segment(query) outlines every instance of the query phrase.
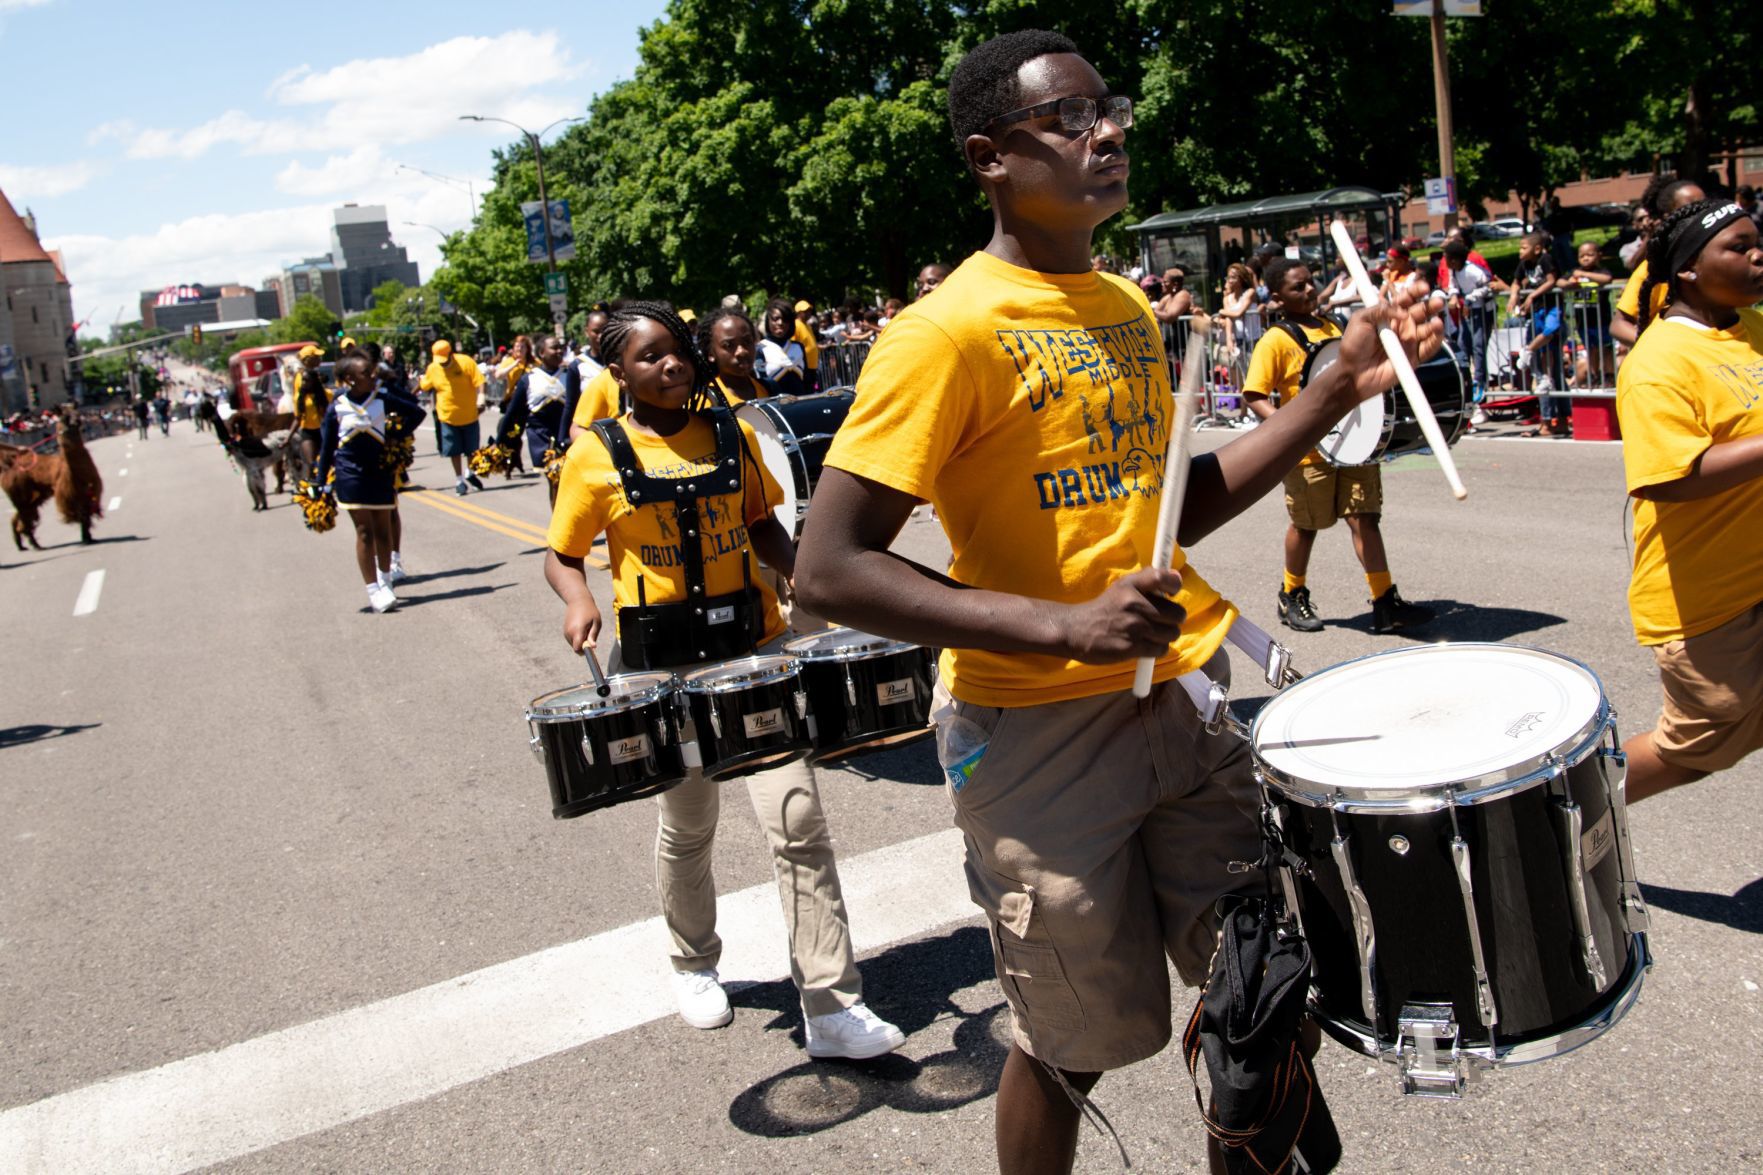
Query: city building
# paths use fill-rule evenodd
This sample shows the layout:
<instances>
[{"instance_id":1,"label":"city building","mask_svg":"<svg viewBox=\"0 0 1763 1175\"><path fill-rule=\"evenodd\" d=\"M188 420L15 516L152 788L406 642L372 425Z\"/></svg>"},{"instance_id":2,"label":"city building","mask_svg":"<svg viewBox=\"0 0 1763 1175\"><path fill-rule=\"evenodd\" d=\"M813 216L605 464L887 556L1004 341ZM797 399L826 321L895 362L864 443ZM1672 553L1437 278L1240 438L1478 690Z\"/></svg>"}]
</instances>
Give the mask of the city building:
<instances>
[{"instance_id":1,"label":"city building","mask_svg":"<svg viewBox=\"0 0 1763 1175\"><path fill-rule=\"evenodd\" d=\"M72 397L74 376L69 360L69 348L75 326L70 287L60 254L43 249L30 214L20 215L0 191L0 410L8 414L32 406L51 407Z\"/></svg>"},{"instance_id":2,"label":"city building","mask_svg":"<svg viewBox=\"0 0 1763 1175\"><path fill-rule=\"evenodd\" d=\"M316 297L339 319L345 314L341 279L329 256L307 259L295 265L286 267L277 283L280 317L285 317L300 298L308 296Z\"/></svg>"},{"instance_id":3,"label":"city building","mask_svg":"<svg viewBox=\"0 0 1763 1175\"><path fill-rule=\"evenodd\" d=\"M392 241L385 206L346 204L334 211L330 259L337 269L344 313L356 313L370 309L373 288L388 281L397 281L409 287L421 285L417 264L408 260L406 250Z\"/></svg>"}]
</instances>

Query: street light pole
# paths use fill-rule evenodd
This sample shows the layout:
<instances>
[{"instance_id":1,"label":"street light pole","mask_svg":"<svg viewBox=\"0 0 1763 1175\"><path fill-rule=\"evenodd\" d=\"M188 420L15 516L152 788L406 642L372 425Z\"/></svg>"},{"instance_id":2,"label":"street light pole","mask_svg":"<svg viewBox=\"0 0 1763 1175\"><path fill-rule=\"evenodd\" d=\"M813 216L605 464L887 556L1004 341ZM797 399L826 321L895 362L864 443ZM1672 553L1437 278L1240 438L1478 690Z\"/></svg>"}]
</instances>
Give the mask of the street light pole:
<instances>
[{"instance_id":1,"label":"street light pole","mask_svg":"<svg viewBox=\"0 0 1763 1175\"><path fill-rule=\"evenodd\" d=\"M1433 0L1430 22L1437 128L1441 175L1453 191L1455 177L1452 115L1449 72L1446 42L1446 19L1443 0Z\"/></svg>"},{"instance_id":2,"label":"street light pole","mask_svg":"<svg viewBox=\"0 0 1763 1175\"><path fill-rule=\"evenodd\" d=\"M547 272L554 274L557 270L554 244L550 226L550 206L543 175L541 137L557 126L587 120L582 116L567 117L556 121L536 133L509 120L494 117L473 115L461 115L459 120L479 122L495 122L510 126L519 131L531 145L534 156L546 252ZM560 337L564 334L565 314L557 314L553 319L556 332Z\"/></svg>"}]
</instances>

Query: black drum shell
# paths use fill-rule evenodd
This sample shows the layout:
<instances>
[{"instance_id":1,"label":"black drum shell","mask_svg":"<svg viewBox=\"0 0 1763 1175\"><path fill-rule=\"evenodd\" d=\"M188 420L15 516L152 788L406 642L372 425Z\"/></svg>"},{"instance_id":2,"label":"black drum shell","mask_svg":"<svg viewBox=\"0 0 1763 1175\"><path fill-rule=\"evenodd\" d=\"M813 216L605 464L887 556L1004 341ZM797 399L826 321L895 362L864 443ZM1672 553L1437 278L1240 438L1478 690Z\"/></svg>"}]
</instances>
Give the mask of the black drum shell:
<instances>
[{"instance_id":1,"label":"black drum shell","mask_svg":"<svg viewBox=\"0 0 1763 1175\"><path fill-rule=\"evenodd\" d=\"M1454 445L1461 436L1468 422L1465 372L1451 351L1443 348L1431 361L1416 366L1415 373L1448 446ZM1392 421L1388 442L1378 458L1387 458L1427 448L1428 443L1404 393L1397 387L1384 393L1386 419Z\"/></svg>"},{"instance_id":2,"label":"black drum shell","mask_svg":"<svg viewBox=\"0 0 1763 1175\"><path fill-rule=\"evenodd\" d=\"M559 719L531 720L533 735L537 740L552 797L554 818L564 819L666 791L687 777L671 696L622 710ZM613 747L624 744L625 752L638 735L647 739L647 754L614 764ZM584 737L592 749L593 763L589 763L583 751Z\"/></svg>"},{"instance_id":3,"label":"black drum shell","mask_svg":"<svg viewBox=\"0 0 1763 1175\"><path fill-rule=\"evenodd\" d=\"M805 757L812 750L805 717L796 709L800 678L795 673L779 680L716 692L686 688L684 693L705 776L716 780L736 778ZM710 718L715 709L722 734ZM748 731L762 722L767 729Z\"/></svg>"},{"instance_id":4,"label":"black drum shell","mask_svg":"<svg viewBox=\"0 0 1763 1175\"><path fill-rule=\"evenodd\" d=\"M1279 810L1286 846L1307 864L1309 876L1294 876L1301 924L1314 956L1314 1007L1320 1019L1395 1047L1403 1004L1450 1002L1464 1046L1473 1048L1549 1038L1586 1021L1615 998L1632 961L1621 903L1619 851L1608 834L1610 801L1594 752L1567 769L1559 780L1456 809L1457 825L1469 847L1476 913L1498 1021L1492 1033L1482 1022L1477 1000L1470 935L1450 846L1453 834L1450 811L1412 813L1337 812L1292 801L1273 790L1268 795ZM1561 823L1552 808L1563 791L1581 808L1582 846L1593 841L1595 865L1586 873L1586 908L1607 981L1600 988L1587 976L1573 919ZM1351 907L1330 846L1339 822L1360 889L1369 901L1375 936L1376 1026L1365 1025ZM1392 848L1391 837L1406 838L1406 854Z\"/></svg>"},{"instance_id":5,"label":"black drum shell","mask_svg":"<svg viewBox=\"0 0 1763 1175\"><path fill-rule=\"evenodd\" d=\"M929 648L915 647L848 659L801 659L801 674L814 722L815 760L828 760L879 745L900 745L931 734L929 719L936 654ZM898 698L884 703L883 696Z\"/></svg>"}]
</instances>

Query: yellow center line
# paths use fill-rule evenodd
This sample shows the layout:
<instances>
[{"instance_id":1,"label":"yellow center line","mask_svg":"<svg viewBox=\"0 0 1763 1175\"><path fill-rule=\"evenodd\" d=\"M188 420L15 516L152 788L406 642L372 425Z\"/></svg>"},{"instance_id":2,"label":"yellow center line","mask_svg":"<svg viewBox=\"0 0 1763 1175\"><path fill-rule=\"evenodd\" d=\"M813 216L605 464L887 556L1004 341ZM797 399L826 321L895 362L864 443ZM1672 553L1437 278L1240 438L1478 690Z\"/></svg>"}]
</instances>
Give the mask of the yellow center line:
<instances>
[{"instance_id":1,"label":"yellow center line","mask_svg":"<svg viewBox=\"0 0 1763 1175\"><path fill-rule=\"evenodd\" d=\"M488 519L460 508L464 504L449 499L434 490L403 494L405 498L418 501L461 519L519 540L541 547L548 547L548 538L544 531L531 524L478 507L479 512L492 516ZM608 568L609 562L600 556L590 555L584 560L588 565L600 569ZM501 519L510 524L506 526L490 519Z\"/></svg>"},{"instance_id":2,"label":"yellow center line","mask_svg":"<svg viewBox=\"0 0 1763 1175\"><path fill-rule=\"evenodd\" d=\"M536 531L542 535L547 532L544 526L521 518L496 511L461 496L449 496L438 490L425 490L416 492L437 497L449 506L486 517L503 524Z\"/></svg>"}]
</instances>

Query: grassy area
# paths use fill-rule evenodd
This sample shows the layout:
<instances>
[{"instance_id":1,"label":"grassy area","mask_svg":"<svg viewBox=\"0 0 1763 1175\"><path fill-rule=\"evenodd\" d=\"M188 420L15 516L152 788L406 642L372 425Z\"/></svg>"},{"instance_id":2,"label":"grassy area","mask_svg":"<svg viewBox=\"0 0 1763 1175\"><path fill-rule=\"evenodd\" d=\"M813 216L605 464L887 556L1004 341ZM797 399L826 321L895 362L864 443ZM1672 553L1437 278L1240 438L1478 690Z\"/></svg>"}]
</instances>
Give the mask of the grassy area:
<instances>
[{"instance_id":1,"label":"grassy area","mask_svg":"<svg viewBox=\"0 0 1763 1175\"><path fill-rule=\"evenodd\" d=\"M1494 266L1497 276L1507 278L1516 265L1516 259L1522 242L1521 238L1505 239L1475 242L1474 248ZM1599 244L1606 264L1621 277L1622 267L1611 244L1620 230L1614 226L1601 226L1577 231L1572 238L1575 247L1589 240Z\"/></svg>"}]
</instances>

